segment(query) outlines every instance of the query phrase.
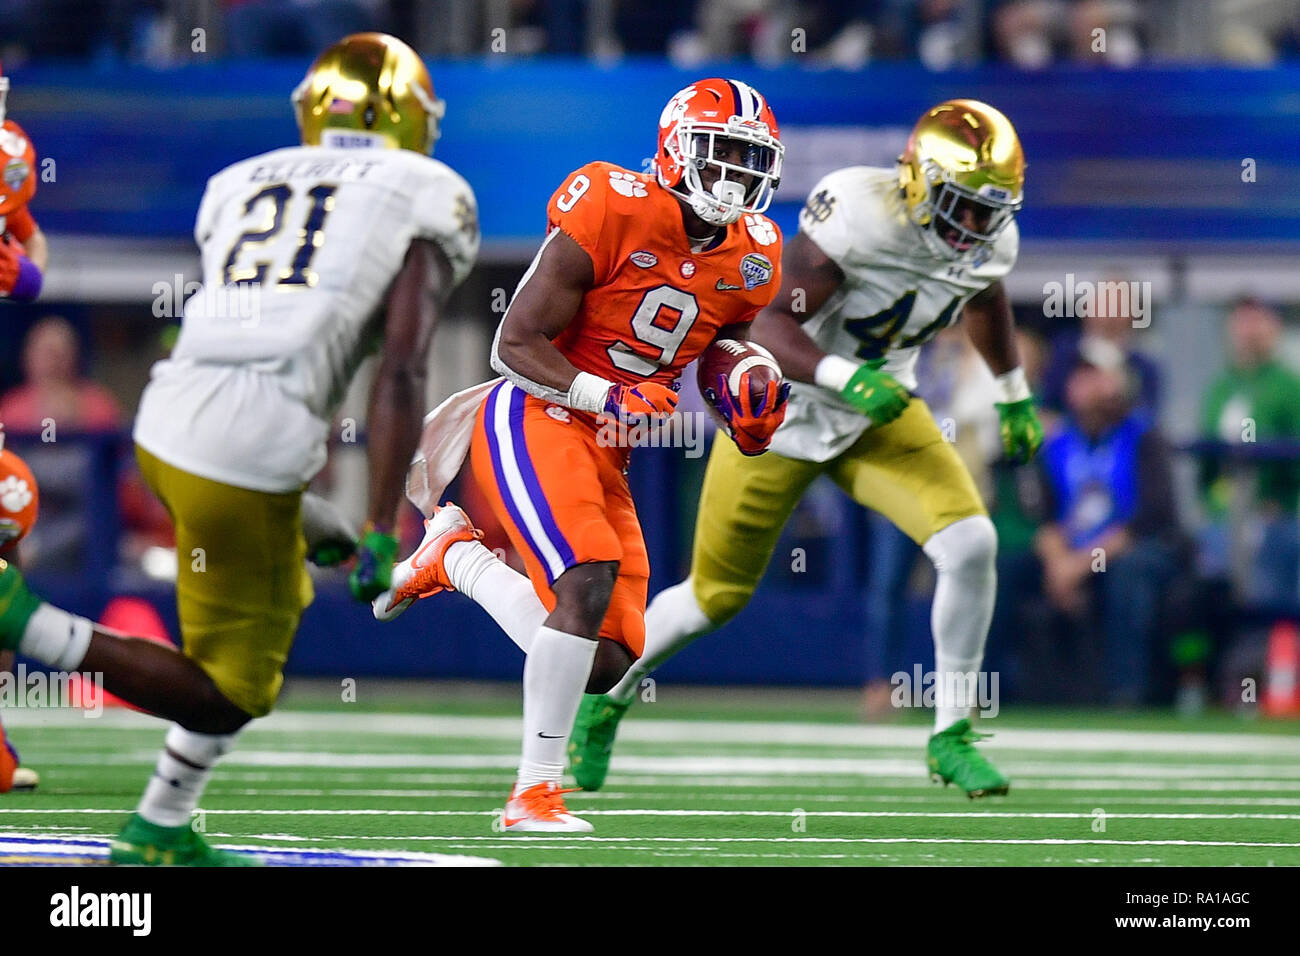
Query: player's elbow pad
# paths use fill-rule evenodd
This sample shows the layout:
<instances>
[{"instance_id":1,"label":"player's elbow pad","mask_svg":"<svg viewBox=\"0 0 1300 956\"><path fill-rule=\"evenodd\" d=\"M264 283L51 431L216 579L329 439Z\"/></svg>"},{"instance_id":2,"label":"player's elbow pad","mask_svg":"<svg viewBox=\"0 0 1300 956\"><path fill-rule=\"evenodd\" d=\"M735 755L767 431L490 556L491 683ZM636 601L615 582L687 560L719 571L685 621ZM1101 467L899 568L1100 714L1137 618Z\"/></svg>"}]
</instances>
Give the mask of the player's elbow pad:
<instances>
[{"instance_id":1,"label":"player's elbow pad","mask_svg":"<svg viewBox=\"0 0 1300 956\"><path fill-rule=\"evenodd\" d=\"M29 302L37 299L41 291L43 283L43 275L39 267L26 256L18 256L16 269L9 278L8 286L3 291L5 296L16 301Z\"/></svg>"}]
</instances>

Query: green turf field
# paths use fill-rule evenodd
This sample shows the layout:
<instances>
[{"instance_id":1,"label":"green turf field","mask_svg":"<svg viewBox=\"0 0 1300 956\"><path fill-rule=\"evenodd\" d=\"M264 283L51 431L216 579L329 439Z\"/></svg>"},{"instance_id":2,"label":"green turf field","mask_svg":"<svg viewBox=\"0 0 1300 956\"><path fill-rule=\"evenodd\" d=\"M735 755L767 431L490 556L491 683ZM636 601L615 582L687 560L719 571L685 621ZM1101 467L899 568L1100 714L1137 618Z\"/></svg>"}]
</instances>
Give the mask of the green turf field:
<instances>
[{"instance_id":1,"label":"green turf field","mask_svg":"<svg viewBox=\"0 0 1300 956\"><path fill-rule=\"evenodd\" d=\"M923 766L924 715L910 712L894 723L867 725L856 720L856 695L840 692L710 691L660 686L655 704L638 704L625 723L606 792L570 795L569 809L587 815L597 829L587 836L504 836L492 827L509 788L517 752L517 685L373 685L362 679L354 703L342 703L337 683L291 686L279 713L249 729L208 788L201 825L215 844L288 852L274 861L337 864L342 850L365 862L431 862L444 856L483 858L511 865L673 864L1295 865L1300 864L1300 726L1220 716L1183 723L1169 716L1009 710L981 727L998 735L982 746L1013 779L1011 796L974 802L928 782ZM38 793L0 795L0 863L99 858L148 778L165 725L149 717L114 710L89 720L74 710L17 710L3 714L12 738L43 781Z\"/></svg>"}]
</instances>

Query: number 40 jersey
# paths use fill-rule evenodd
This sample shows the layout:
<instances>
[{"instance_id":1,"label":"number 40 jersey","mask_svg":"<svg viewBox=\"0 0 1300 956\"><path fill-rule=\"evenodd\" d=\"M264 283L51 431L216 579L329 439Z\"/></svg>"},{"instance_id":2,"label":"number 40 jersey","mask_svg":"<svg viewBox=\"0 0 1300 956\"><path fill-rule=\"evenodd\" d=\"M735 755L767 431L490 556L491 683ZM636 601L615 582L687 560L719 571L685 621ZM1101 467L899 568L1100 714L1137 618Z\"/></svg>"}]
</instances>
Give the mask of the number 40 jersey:
<instances>
[{"instance_id":1,"label":"number 40 jersey","mask_svg":"<svg viewBox=\"0 0 1300 956\"><path fill-rule=\"evenodd\" d=\"M280 492L300 489L324 464L329 424L361 361L382 343L387 292L415 238L434 241L448 258L456 284L470 272L479 246L477 207L469 185L444 163L409 150L304 146L276 150L231 165L209 180L194 227L202 258L202 287L186 301L181 332L170 359L155 364L134 428L136 442L166 463L206 478L260 491Z\"/></svg>"},{"instance_id":2,"label":"number 40 jersey","mask_svg":"<svg viewBox=\"0 0 1300 956\"><path fill-rule=\"evenodd\" d=\"M800 215L800 228L845 274L841 285L803 327L824 351L854 360L884 363L882 369L911 391L917 388L915 369L920 346L960 318L962 308L971 297L1008 274L1016 261L1020 239L1014 221L992 243L960 259L941 259L930 253L916 227L909 221L899 193L897 171L888 168L848 167L828 174L813 189ZM870 421L828 391L812 384L793 383L786 418L774 437L771 449L788 458L826 462L847 450L870 425Z\"/></svg>"}]
</instances>

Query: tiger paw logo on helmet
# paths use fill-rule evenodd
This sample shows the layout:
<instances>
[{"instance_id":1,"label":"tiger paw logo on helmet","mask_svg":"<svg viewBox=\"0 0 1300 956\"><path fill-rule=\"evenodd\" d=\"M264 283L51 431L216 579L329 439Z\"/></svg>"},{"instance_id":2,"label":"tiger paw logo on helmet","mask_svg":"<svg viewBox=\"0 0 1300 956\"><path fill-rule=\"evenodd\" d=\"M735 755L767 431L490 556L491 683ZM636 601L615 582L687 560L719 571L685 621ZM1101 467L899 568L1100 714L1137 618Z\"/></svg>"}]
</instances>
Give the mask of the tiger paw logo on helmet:
<instances>
[{"instance_id":1,"label":"tiger paw logo on helmet","mask_svg":"<svg viewBox=\"0 0 1300 956\"><path fill-rule=\"evenodd\" d=\"M0 506L7 512L14 513L22 511L34 499L28 483L12 474L0 482Z\"/></svg>"},{"instance_id":2,"label":"tiger paw logo on helmet","mask_svg":"<svg viewBox=\"0 0 1300 956\"><path fill-rule=\"evenodd\" d=\"M36 521L39 503L39 496L36 482L26 463L11 451L0 450L0 549L7 548L27 535ZM0 443L4 434L0 433Z\"/></svg>"}]
</instances>

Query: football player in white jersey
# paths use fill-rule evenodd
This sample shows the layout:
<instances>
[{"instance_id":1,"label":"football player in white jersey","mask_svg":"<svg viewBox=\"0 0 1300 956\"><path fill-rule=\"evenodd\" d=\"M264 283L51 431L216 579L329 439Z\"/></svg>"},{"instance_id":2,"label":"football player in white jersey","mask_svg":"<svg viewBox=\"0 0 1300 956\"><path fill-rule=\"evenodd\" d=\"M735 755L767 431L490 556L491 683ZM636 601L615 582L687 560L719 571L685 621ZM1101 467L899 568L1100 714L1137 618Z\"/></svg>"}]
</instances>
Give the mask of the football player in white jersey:
<instances>
[{"instance_id":1,"label":"football player in white jersey","mask_svg":"<svg viewBox=\"0 0 1300 956\"><path fill-rule=\"evenodd\" d=\"M785 246L781 294L754 322L752 337L773 352L793 386L786 418L765 456L745 458L726 441L715 441L700 500L690 578L659 594L647 609L645 654L607 695L586 695L570 746L570 764L580 787L597 790L604 782L616 729L645 675L695 638L723 625L745 606L764 572L783 525L814 478L827 473L859 503L882 513L923 547L938 571L931 620L936 652L935 721L926 756L933 777L959 785L970 797L1007 793L1009 781L971 745L979 738L968 719L995 598L996 535L972 478L922 400L912 396L918 350L933 336L962 317L971 340L996 377L1004 448L1013 460L1028 461L1042 442L1042 432L1017 352L1011 310L1001 282L1017 258L1018 232L1013 219L1022 202L1024 159L1016 131L1003 114L982 102L955 99L930 109L916 124L896 169L851 167L831 173L815 186L800 216L800 233Z\"/></svg>"},{"instance_id":2,"label":"football player in white jersey","mask_svg":"<svg viewBox=\"0 0 1300 956\"><path fill-rule=\"evenodd\" d=\"M142 398L134 432L141 471L174 517L179 558L178 601L184 654L106 633L33 597L12 567L0 567L0 647L10 646L59 668L103 672L107 689L174 721L145 796L111 848L112 862L234 865L249 858L211 849L188 824L213 766L248 720L269 713L281 688L283 667L312 588L305 569L303 489L324 463L331 419L362 359L377 350L381 355L369 406L369 512L350 583L355 597L367 602L389 587L397 545L393 530L407 470L421 433L429 343L448 294L470 272L479 244L475 198L465 180L430 155L443 111L421 58L399 39L377 33L346 37L320 55L293 96L303 144L245 159L211 177L199 208L195 235L202 252L203 286L186 304L180 337L170 358L157 364Z\"/></svg>"}]
</instances>

